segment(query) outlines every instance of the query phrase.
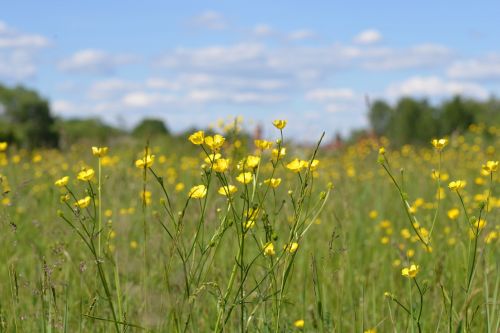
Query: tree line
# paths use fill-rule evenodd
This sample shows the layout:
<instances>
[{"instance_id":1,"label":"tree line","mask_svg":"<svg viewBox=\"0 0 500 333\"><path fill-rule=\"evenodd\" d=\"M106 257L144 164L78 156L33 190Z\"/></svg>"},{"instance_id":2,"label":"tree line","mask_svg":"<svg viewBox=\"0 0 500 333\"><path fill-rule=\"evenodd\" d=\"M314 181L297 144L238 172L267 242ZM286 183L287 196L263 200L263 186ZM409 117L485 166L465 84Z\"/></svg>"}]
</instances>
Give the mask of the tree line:
<instances>
[{"instance_id":1,"label":"tree line","mask_svg":"<svg viewBox=\"0 0 500 333\"><path fill-rule=\"evenodd\" d=\"M162 119L145 119L129 132L106 124L99 119L64 119L55 117L51 112L49 102L35 91L21 86L11 88L0 84L0 142L7 141L17 146L30 149L39 147L64 148L81 141L91 141L95 143L106 143L118 137L131 136L145 140L159 135L170 136L170 131ZM370 132L377 136L386 136L394 145L413 144L426 144L433 138L464 132L471 124L478 123L500 126L500 100L493 98L487 101L479 101L456 96L435 106L425 99L403 98L393 105L379 99L369 106L368 115L371 129L362 132ZM359 136L359 131L352 134L352 138Z\"/></svg>"},{"instance_id":2,"label":"tree line","mask_svg":"<svg viewBox=\"0 0 500 333\"><path fill-rule=\"evenodd\" d=\"M426 144L434 138L465 132L471 124L500 125L500 100L493 98L486 101L479 101L457 96L433 106L427 99L416 99L408 97L402 98L393 106L382 100L377 100L370 106L368 116L372 132L377 136L386 136L394 145L413 144Z\"/></svg>"}]
</instances>

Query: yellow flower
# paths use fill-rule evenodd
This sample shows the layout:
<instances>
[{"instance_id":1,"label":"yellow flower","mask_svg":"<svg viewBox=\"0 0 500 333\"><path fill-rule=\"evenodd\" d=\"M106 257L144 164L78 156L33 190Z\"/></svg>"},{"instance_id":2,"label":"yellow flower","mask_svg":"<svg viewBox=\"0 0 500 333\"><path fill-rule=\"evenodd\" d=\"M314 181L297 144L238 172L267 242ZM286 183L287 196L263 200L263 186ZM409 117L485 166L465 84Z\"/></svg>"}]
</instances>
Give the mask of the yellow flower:
<instances>
[{"instance_id":1,"label":"yellow flower","mask_svg":"<svg viewBox=\"0 0 500 333\"><path fill-rule=\"evenodd\" d=\"M254 220L250 220L244 223L244 225L245 229L247 230L254 227L255 226L255 222Z\"/></svg>"},{"instance_id":2,"label":"yellow flower","mask_svg":"<svg viewBox=\"0 0 500 333\"><path fill-rule=\"evenodd\" d=\"M456 208L451 208L453 209L448 210L447 215L451 220L453 220L457 219L460 214L460 210Z\"/></svg>"},{"instance_id":3,"label":"yellow flower","mask_svg":"<svg viewBox=\"0 0 500 333\"><path fill-rule=\"evenodd\" d=\"M199 185L192 187L188 195L191 199L192 198L200 199L205 197L207 193L207 189L205 185Z\"/></svg>"},{"instance_id":4,"label":"yellow flower","mask_svg":"<svg viewBox=\"0 0 500 333\"><path fill-rule=\"evenodd\" d=\"M276 188L280 185L281 181L281 178L270 178L270 179L263 180L265 184L271 186L272 188Z\"/></svg>"},{"instance_id":5,"label":"yellow flower","mask_svg":"<svg viewBox=\"0 0 500 333\"><path fill-rule=\"evenodd\" d=\"M96 146L92 147L92 154L95 156L100 158L106 155L108 151L108 147L94 147Z\"/></svg>"},{"instance_id":6,"label":"yellow flower","mask_svg":"<svg viewBox=\"0 0 500 333\"><path fill-rule=\"evenodd\" d=\"M151 192L146 190L147 191L141 191L139 194L144 204L148 205L150 204L152 200L151 201L152 194Z\"/></svg>"},{"instance_id":7,"label":"yellow flower","mask_svg":"<svg viewBox=\"0 0 500 333\"><path fill-rule=\"evenodd\" d=\"M315 159L309 163L308 164L311 171L312 171L316 170L319 164L319 160Z\"/></svg>"},{"instance_id":8,"label":"yellow flower","mask_svg":"<svg viewBox=\"0 0 500 333\"><path fill-rule=\"evenodd\" d=\"M378 215L378 212L375 210L371 210L369 213L369 217L372 219L376 219Z\"/></svg>"},{"instance_id":9,"label":"yellow flower","mask_svg":"<svg viewBox=\"0 0 500 333\"><path fill-rule=\"evenodd\" d=\"M380 155L384 155L386 151L384 147L380 147L378 152Z\"/></svg>"},{"instance_id":10,"label":"yellow flower","mask_svg":"<svg viewBox=\"0 0 500 333\"><path fill-rule=\"evenodd\" d=\"M130 243L130 248L134 250L137 249L138 245L138 242L134 240L133 239Z\"/></svg>"},{"instance_id":11,"label":"yellow flower","mask_svg":"<svg viewBox=\"0 0 500 333\"><path fill-rule=\"evenodd\" d=\"M296 158L285 166L287 168L292 171L297 173L301 171L304 167L307 167L307 162Z\"/></svg>"},{"instance_id":12,"label":"yellow flower","mask_svg":"<svg viewBox=\"0 0 500 333\"><path fill-rule=\"evenodd\" d=\"M272 145L272 143L273 142L264 140L257 139L253 141L255 145L258 149L263 150L270 149Z\"/></svg>"},{"instance_id":13,"label":"yellow flower","mask_svg":"<svg viewBox=\"0 0 500 333\"><path fill-rule=\"evenodd\" d=\"M499 232L495 231L491 231L486 235L485 240L486 244L489 244L493 242L497 239L499 238Z\"/></svg>"},{"instance_id":14,"label":"yellow flower","mask_svg":"<svg viewBox=\"0 0 500 333\"><path fill-rule=\"evenodd\" d=\"M8 144L7 142L0 142L0 152L3 152L7 150Z\"/></svg>"},{"instance_id":15,"label":"yellow flower","mask_svg":"<svg viewBox=\"0 0 500 333\"><path fill-rule=\"evenodd\" d=\"M212 164L217 160L221 158L221 154L217 153L213 153L209 155L204 159L205 163L210 164Z\"/></svg>"},{"instance_id":16,"label":"yellow flower","mask_svg":"<svg viewBox=\"0 0 500 333\"><path fill-rule=\"evenodd\" d=\"M287 148L283 147L278 150L277 148L276 148L272 150L272 154L273 158L278 160L283 158L286 154L286 149Z\"/></svg>"},{"instance_id":17,"label":"yellow flower","mask_svg":"<svg viewBox=\"0 0 500 333\"><path fill-rule=\"evenodd\" d=\"M212 167L214 171L221 173L225 172L228 168L230 163L229 159L224 159L220 158L222 159L217 159L214 163Z\"/></svg>"},{"instance_id":18,"label":"yellow flower","mask_svg":"<svg viewBox=\"0 0 500 333\"><path fill-rule=\"evenodd\" d=\"M204 143L204 131L197 131L189 136L189 141L195 145L200 145Z\"/></svg>"},{"instance_id":19,"label":"yellow flower","mask_svg":"<svg viewBox=\"0 0 500 333\"><path fill-rule=\"evenodd\" d=\"M249 168L251 168L252 169L257 167L260 161L260 157L259 156L249 155L241 162L243 162L242 164L244 169Z\"/></svg>"},{"instance_id":20,"label":"yellow flower","mask_svg":"<svg viewBox=\"0 0 500 333\"><path fill-rule=\"evenodd\" d=\"M464 188L466 185L466 181L464 180L458 180L450 182L448 186L450 190L455 191L457 191Z\"/></svg>"},{"instance_id":21,"label":"yellow flower","mask_svg":"<svg viewBox=\"0 0 500 333\"><path fill-rule=\"evenodd\" d=\"M440 139L433 139L431 142L432 144L436 150L440 151L448 144L448 140L444 138Z\"/></svg>"},{"instance_id":22,"label":"yellow flower","mask_svg":"<svg viewBox=\"0 0 500 333\"><path fill-rule=\"evenodd\" d=\"M301 329L304 327L305 321L302 319L298 319L300 320L297 320L293 323L294 327Z\"/></svg>"},{"instance_id":23,"label":"yellow flower","mask_svg":"<svg viewBox=\"0 0 500 333\"><path fill-rule=\"evenodd\" d=\"M86 197L77 201L74 205L79 208L82 209L88 207L91 201L91 197L90 196L86 196Z\"/></svg>"},{"instance_id":24,"label":"yellow flower","mask_svg":"<svg viewBox=\"0 0 500 333\"><path fill-rule=\"evenodd\" d=\"M247 184L251 182L253 178L253 176L251 172L242 172L244 173L240 173L236 178L236 180L244 184Z\"/></svg>"},{"instance_id":25,"label":"yellow flower","mask_svg":"<svg viewBox=\"0 0 500 333\"><path fill-rule=\"evenodd\" d=\"M289 244L284 246L284 249L290 253L294 253L298 249L299 245L297 242L293 242Z\"/></svg>"},{"instance_id":26,"label":"yellow flower","mask_svg":"<svg viewBox=\"0 0 500 333\"><path fill-rule=\"evenodd\" d=\"M213 136L209 136L205 137L204 141L207 146L213 151L220 149L220 147L224 144L225 140L226 139L222 136L218 134L217 134L212 137Z\"/></svg>"},{"instance_id":27,"label":"yellow flower","mask_svg":"<svg viewBox=\"0 0 500 333\"><path fill-rule=\"evenodd\" d=\"M402 269L402 276L410 278L415 278L419 271L419 266L417 265L413 264L409 267L406 267Z\"/></svg>"},{"instance_id":28,"label":"yellow flower","mask_svg":"<svg viewBox=\"0 0 500 333\"><path fill-rule=\"evenodd\" d=\"M176 184L175 187L175 191L178 192L182 192L180 191L184 190L185 186L185 184L181 182L180 182Z\"/></svg>"},{"instance_id":29,"label":"yellow flower","mask_svg":"<svg viewBox=\"0 0 500 333\"><path fill-rule=\"evenodd\" d=\"M89 181L93 178L95 173L93 169L89 168L90 169L85 169L78 173L77 178L78 180L85 181Z\"/></svg>"},{"instance_id":30,"label":"yellow flower","mask_svg":"<svg viewBox=\"0 0 500 333\"><path fill-rule=\"evenodd\" d=\"M409 230L410 229L404 228L406 229L402 229L400 233L401 235L404 239L408 239L411 238L411 234Z\"/></svg>"},{"instance_id":31,"label":"yellow flower","mask_svg":"<svg viewBox=\"0 0 500 333\"><path fill-rule=\"evenodd\" d=\"M482 169L486 172L490 173L495 172L499 169L498 168L499 161L486 161L488 162L484 165L482 165Z\"/></svg>"},{"instance_id":32,"label":"yellow flower","mask_svg":"<svg viewBox=\"0 0 500 333\"><path fill-rule=\"evenodd\" d=\"M275 120L274 119L273 124L276 128L281 130L286 126L287 122L286 120Z\"/></svg>"},{"instance_id":33,"label":"yellow flower","mask_svg":"<svg viewBox=\"0 0 500 333\"><path fill-rule=\"evenodd\" d=\"M370 329L366 330L365 329L364 333L376 333L377 332L375 328Z\"/></svg>"},{"instance_id":34,"label":"yellow flower","mask_svg":"<svg viewBox=\"0 0 500 333\"><path fill-rule=\"evenodd\" d=\"M148 168L152 166L155 158L155 155L151 155L149 154L144 157L140 159L136 160L135 165L138 168Z\"/></svg>"},{"instance_id":35,"label":"yellow flower","mask_svg":"<svg viewBox=\"0 0 500 333\"><path fill-rule=\"evenodd\" d=\"M233 194L238 191L237 190L236 186L232 185L227 185L229 186L223 186L219 188L218 193L225 196L230 196L228 195Z\"/></svg>"},{"instance_id":36,"label":"yellow flower","mask_svg":"<svg viewBox=\"0 0 500 333\"><path fill-rule=\"evenodd\" d=\"M59 187L63 187L67 185L69 180L69 177L67 176L65 176L61 178L57 180L56 180L54 184Z\"/></svg>"},{"instance_id":37,"label":"yellow flower","mask_svg":"<svg viewBox=\"0 0 500 333\"><path fill-rule=\"evenodd\" d=\"M273 256L275 255L274 244L271 242L268 243L263 246L264 255L269 256Z\"/></svg>"},{"instance_id":38,"label":"yellow flower","mask_svg":"<svg viewBox=\"0 0 500 333\"><path fill-rule=\"evenodd\" d=\"M474 224L474 229L482 230L487 224L487 223L484 219L480 218L482 219L478 219Z\"/></svg>"}]
</instances>

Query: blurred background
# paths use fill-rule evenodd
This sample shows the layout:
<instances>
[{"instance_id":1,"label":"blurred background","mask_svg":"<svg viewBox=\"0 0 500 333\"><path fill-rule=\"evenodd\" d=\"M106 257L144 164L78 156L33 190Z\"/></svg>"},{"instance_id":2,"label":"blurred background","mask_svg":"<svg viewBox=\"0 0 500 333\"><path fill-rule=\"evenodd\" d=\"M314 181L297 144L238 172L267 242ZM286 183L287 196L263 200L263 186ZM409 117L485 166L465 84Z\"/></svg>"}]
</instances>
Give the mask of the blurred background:
<instances>
[{"instance_id":1,"label":"blurred background","mask_svg":"<svg viewBox=\"0 0 500 333\"><path fill-rule=\"evenodd\" d=\"M271 131L271 120L280 118L289 120L288 135L299 142L315 142L323 130L332 145L366 136L387 136L395 145L426 143L433 137L459 133L473 124L498 125L500 121L500 103L496 96L500 90L500 31L497 26L500 3L493 1L421 1L413 3L397 1L315 1L301 2L279 1L255 1L245 4L233 1L96 1L74 2L22 1L3 3L0 15L0 140L22 147L46 146L63 148L82 140L106 143L116 137L133 135L142 138L155 134L181 136L195 128L220 130L239 115L243 121L243 130L252 135L264 136Z\"/></svg>"}]
</instances>

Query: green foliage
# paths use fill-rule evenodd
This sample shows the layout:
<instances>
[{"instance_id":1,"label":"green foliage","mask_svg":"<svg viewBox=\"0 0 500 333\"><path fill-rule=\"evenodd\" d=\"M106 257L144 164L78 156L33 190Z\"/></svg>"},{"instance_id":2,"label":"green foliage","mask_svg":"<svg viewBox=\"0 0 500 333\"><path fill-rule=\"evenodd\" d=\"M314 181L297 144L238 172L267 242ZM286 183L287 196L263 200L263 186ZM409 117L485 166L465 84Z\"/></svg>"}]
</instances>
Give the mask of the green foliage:
<instances>
[{"instance_id":1,"label":"green foliage","mask_svg":"<svg viewBox=\"0 0 500 333\"><path fill-rule=\"evenodd\" d=\"M10 138L17 144L31 149L31 148L43 146L48 147L56 147L58 144L58 134L54 126L54 119L50 112L48 101L40 96L37 92L25 88L21 86L10 88L0 85L0 102L3 111L1 117L0 136Z\"/></svg>"},{"instance_id":2,"label":"green foliage","mask_svg":"<svg viewBox=\"0 0 500 333\"><path fill-rule=\"evenodd\" d=\"M405 144L426 144L435 137L450 135L454 133L463 133L473 123L500 124L500 102L494 98L484 103L457 96L434 107L425 99L419 100L407 97L400 99L394 107L381 100L375 102L371 107L368 115L373 132L377 135L388 137L392 143L398 146Z\"/></svg>"},{"instance_id":3,"label":"green foliage","mask_svg":"<svg viewBox=\"0 0 500 333\"><path fill-rule=\"evenodd\" d=\"M160 119L146 118L139 123L132 131L132 135L138 138L147 138L164 135L169 135L170 133L164 122Z\"/></svg>"},{"instance_id":4,"label":"green foliage","mask_svg":"<svg viewBox=\"0 0 500 333\"><path fill-rule=\"evenodd\" d=\"M86 141L90 141L94 144L108 144L112 138L125 134L120 130L103 123L100 119L72 119L70 120L59 120L57 125L61 138L61 147L68 147L76 143L81 143Z\"/></svg>"}]
</instances>

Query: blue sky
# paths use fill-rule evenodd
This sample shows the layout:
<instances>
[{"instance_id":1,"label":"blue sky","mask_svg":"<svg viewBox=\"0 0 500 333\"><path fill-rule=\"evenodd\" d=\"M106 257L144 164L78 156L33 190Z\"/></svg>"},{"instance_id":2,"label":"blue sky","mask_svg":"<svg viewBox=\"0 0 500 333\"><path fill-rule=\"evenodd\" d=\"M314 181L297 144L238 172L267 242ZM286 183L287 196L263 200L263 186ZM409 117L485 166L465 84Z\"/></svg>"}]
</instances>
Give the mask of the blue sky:
<instances>
[{"instance_id":1,"label":"blue sky","mask_svg":"<svg viewBox=\"0 0 500 333\"><path fill-rule=\"evenodd\" d=\"M365 99L383 98L393 102L402 96L426 97L436 102L458 93L478 99L486 99L500 92L500 30L497 25L500 5L498 1L307 1L254 1L245 3L233 1L70 1L20 1L3 4L0 14L0 82L11 85L20 83L36 89L50 100L54 113L63 117L101 117L109 122L131 126L143 117L161 117L174 130L211 124L221 118L242 115L250 128L262 122L269 131L270 120L277 118L288 118L290 133L302 139L311 139L324 129L330 137L337 131L344 133L367 125Z\"/></svg>"}]
</instances>

